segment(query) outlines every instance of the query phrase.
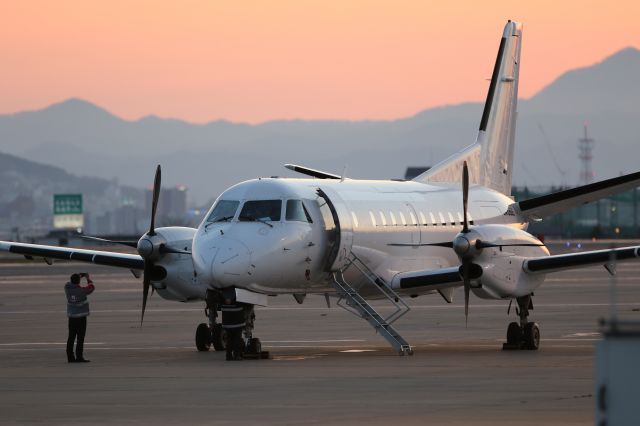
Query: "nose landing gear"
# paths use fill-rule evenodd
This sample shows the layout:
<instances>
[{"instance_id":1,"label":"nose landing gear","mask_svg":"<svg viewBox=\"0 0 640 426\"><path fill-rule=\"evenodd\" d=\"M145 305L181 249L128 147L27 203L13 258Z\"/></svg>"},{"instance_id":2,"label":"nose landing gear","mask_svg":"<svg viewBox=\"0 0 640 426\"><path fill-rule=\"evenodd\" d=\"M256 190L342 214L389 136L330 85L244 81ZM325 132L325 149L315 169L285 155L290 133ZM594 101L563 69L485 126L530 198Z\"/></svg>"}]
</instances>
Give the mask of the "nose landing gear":
<instances>
[{"instance_id":1,"label":"nose landing gear","mask_svg":"<svg viewBox=\"0 0 640 426\"><path fill-rule=\"evenodd\" d=\"M540 341L540 333L539 326L534 322L528 322L529 309L533 310L532 295L525 296L516 298L518 305L516 312L519 316L521 322L511 322L508 327L507 332L507 342L503 344L503 350L538 350Z\"/></svg>"},{"instance_id":2,"label":"nose landing gear","mask_svg":"<svg viewBox=\"0 0 640 426\"><path fill-rule=\"evenodd\" d=\"M195 341L198 351L209 351L212 345L215 351L225 351L228 344L230 344L227 331L217 320L218 316L218 312L221 308L223 301L219 292L208 289L205 301L206 302L205 314L209 321L198 325L195 336ZM243 359L265 359L269 358L269 351L263 351L260 340L252 336L255 320L254 305L239 303L242 307L244 319L244 327L242 330L243 338L235 337L240 340L233 344L242 346L240 350Z\"/></svg>"}]
</instances>

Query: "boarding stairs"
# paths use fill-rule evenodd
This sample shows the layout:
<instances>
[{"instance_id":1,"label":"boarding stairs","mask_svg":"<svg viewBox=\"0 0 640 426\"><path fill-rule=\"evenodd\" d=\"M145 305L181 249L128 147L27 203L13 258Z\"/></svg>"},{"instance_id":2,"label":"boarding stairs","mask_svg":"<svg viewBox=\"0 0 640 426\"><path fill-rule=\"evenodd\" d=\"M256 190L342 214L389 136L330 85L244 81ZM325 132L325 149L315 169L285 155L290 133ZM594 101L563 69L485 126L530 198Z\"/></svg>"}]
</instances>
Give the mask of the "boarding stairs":
<instances>
[{"instance_id":1,"label":"boarding stairs","mask_svg":"<svg viewBox=\"0 0 640 426\"><path fill-rule=\"evenodd\" d=\"M400 355L412 355L413 351L408 342L390 325L408 312L410 308L402 298L380 277L367 266L355 253L351 252L345 265L339 270L333 273L333 284L337 291L339 298L337 304L346 310L368 321L374 329L384 337ZM395 309L388 317L382 317L362 296L360 292L365 286L373 287L383 296L381 300L387 300ZM352 286L345 280L344 273L350 268L356 268L367 279L364 283L357 286Z\"/></svg>"}]
</instances>

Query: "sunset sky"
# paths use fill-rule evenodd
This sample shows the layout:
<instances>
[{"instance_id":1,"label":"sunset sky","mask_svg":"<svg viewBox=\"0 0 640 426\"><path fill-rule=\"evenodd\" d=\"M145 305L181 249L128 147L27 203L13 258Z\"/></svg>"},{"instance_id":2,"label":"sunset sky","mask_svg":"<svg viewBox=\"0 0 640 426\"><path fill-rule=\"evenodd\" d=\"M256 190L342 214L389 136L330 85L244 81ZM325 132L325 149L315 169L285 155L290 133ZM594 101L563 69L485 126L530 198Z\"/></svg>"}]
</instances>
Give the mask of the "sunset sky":
<instances>
[{"instance_id":1,"label":"sunset sky","mask_svg":"<svg viewBox=\"0 0 640 426\"><path fill-rule=\"evenodd\" d=\"M0 94L0 114L36 109L73 97L89 100L126 119L136 119L150 114L199 122L223 119L254 123L275 119L390 119L410 116L428 107L484 99L501 33L507 18L524 22L524 30L520 95L528 98L566 70L592 64L627 46L640 47L640 2L636 1L431 1L290 0L238 1L95 1L77 0L39 1L4 1L0 9Z\"/></svg>"}]
</instances>

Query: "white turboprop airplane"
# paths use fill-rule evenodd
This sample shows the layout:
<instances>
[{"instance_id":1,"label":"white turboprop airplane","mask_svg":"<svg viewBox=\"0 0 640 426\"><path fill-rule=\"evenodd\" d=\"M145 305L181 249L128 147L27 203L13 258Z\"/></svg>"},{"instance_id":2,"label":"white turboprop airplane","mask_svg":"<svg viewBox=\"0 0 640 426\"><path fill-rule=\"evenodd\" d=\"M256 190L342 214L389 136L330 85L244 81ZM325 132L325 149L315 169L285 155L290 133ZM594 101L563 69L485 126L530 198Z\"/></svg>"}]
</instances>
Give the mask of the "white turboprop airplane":
<instances>
[{"instance_id":1,"label":"white turboprop airplane","mask_svg":"<svg viewBox=\"0 0 640 426\"><path fill-rule=\"evenodd\" d=\"M233 289L238 301L244 303L248 320L244 335L248 352L261 353L260 341L252 336L255 305L267 305L268 296L289 294L300 304L308 293L338 297L338 304L368 321L400 354L412 354L411 347L390 324L410 309L402 299L438 292L449 303L456 287L464 287L466 316L470 291L479 298L517 301L519 321L509 323L505 348L538 349L540 332L536 323L527 321L533 293L551 272L601 263L612 273L611 258L621 261L639 258L640 246L550 256L543 242L526 232L527 223L640 185L640 172L519 202L510 198L522 29L522 24L509 21L504 28L476 142L410 181L354 180L297 165L285 166L316 179L259 178L237 184L222 193L197 229L182 227L155 228L154 221L160 188L160 165L156 172L150 230L136 242L123 242L137 248L139 255L0 241L0 249L25 256L80 261L131 269L138 277L143 270L142 322L150 285L164 299L179 301L206 301L209 322L198 325L195 344L199 350L224 349L224 337L217 319L223 289ZM396 307L392 315L382 318L366 300L385 298Z\"/></svg>"}]
</instances>

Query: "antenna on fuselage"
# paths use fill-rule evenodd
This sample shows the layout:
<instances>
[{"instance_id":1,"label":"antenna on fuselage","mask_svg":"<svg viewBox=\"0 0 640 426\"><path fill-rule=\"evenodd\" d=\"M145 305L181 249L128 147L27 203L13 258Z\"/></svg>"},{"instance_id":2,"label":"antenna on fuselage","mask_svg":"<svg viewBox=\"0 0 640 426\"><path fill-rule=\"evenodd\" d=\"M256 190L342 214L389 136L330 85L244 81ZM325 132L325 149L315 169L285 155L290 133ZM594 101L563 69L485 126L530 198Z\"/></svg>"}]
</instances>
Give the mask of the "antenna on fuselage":
<instances>
[{"instance_id":1,"label":"antenna on fuselage","mask_svg":"<svg viewBox=\"0 0 640 426\"><path fill-rule=\"evenodd\" d=\"M345 180L348 166L346 163L343 168L343 170L342 174L340 178L340 181L343 182Z\"/></svg>"}]
</instances>

